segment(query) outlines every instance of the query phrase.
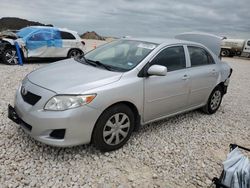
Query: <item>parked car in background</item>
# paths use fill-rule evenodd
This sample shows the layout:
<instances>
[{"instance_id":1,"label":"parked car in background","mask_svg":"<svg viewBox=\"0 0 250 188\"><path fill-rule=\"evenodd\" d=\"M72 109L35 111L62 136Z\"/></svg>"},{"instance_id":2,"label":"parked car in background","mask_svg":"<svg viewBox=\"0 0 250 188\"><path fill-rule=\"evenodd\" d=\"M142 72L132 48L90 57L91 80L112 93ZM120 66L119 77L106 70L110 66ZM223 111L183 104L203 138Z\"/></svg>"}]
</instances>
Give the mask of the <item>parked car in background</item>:
<instances>
[{"instance_id":1,"label":"parked car in background","mask_svg":"<svg viewBox=\"0 0 250 188\"><path fill-rule=\"evenodd\" d=\"M59 146L72 146L82 144L93 143L95 147L103 151L110 151L120 148L128 141L132 132L142 125L181 113L200 108L209 115L217 111L227 90L232 70L227 63L222 63L219 58L220 50L219 44L211 45L214 39L211 35L202 44L189 41L177 40L141 39L123 38L101 46L82 56L57 62L38 69L27 75L18 89L16 95L14 107L9 106L8 113L9 118L20 125L30 135L37 140L50 145ZM211 48L205 47L207 41ZM196 40L193 34L192 40Z\"/></svg>"},{"instance_id":2,"label":"parked car in background","mask_svg":"<svg viewBox=\"0 0 250 188\"><path fill-rule=\"evenodd\" d=\"M15 42L17 42L21 49L22 58L26 59L49 58L68 58L75 57L79 55L83 54L84 50L85 43L81 39L77 33L77 32L66 29L57 28L53 27L39 26L29 26L31 27L26 27L20 30L15 33L12 32L9 36L5 34L0 40L0 55L3 63L12 65L18 63L17 59L17 55L15 46ZM12 38L14 34L17 38Z\"/></svg>"},{"instance_id":3,"label":"parked car in background","mask_svg":"<svg viewBox=\"0 0 250 188\"><path fill-rule=\"evenodd\" d=\"M222 40L221 49L221 56L224 57L242 56L243 57L250 57L250 39L246 40L242 39L224 39Z\"/></svg>"}]
</instances>

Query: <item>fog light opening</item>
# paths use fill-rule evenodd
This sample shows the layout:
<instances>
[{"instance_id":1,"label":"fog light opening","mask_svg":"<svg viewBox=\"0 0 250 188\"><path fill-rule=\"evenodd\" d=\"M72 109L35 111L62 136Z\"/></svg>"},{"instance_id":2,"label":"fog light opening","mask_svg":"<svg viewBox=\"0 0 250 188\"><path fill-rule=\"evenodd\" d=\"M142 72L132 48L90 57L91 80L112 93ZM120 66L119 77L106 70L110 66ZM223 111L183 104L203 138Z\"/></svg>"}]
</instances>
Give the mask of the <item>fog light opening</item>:
<instances>
[{"instance_id":1,"label":"fog light opening","mask_svg":"<svg viewBox=\"0 0 250 188\"><path fill-rule=\"evenodd\" d=\"M52 131L49 136L52 138L57 139L64 139L65 135L65 129L56 129Z\"/></svg>"}]
</instances>

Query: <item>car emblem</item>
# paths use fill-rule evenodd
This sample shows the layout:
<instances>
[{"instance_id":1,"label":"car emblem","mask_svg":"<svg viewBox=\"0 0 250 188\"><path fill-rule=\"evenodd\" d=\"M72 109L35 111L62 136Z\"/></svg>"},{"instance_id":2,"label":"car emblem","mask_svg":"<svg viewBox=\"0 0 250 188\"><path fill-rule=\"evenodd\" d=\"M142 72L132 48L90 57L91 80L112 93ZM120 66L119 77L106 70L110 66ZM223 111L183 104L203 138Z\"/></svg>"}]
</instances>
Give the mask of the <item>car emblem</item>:
<instances>
[{"instance_id":1,"label":"car emblem","mask_svg":"<svg viewBox=\"0 0 250 188\"><path fill-rule=\"evenodd\" d=\"M22 95L26 95L28 92L24 86L22 86L21 89L21 93Z\"/></svg>"}]
</instances>

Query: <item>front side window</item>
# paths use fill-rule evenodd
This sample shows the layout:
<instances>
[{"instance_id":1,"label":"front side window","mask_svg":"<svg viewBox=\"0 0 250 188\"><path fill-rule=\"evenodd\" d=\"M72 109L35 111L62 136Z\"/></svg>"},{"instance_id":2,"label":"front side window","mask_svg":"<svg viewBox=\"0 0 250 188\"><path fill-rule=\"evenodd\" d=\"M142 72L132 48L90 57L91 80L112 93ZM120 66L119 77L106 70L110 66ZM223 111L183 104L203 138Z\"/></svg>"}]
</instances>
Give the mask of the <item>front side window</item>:
<instances>
[{"instance_id":1,"label":"front side window","mask_svg":"<svg viewBox=\"0 0 250 188\"><path fill-rule=\"evenodd\" d=\"M189 56L190 54L191 65L192 67L205 65L214 64L214 61L211 55L204 49L199 47L189 46L188 45Z\"/></svg>"},{"instance_id":2,"label":"front side window","mask_svg":"<svg viewBox=\"0 0 250 188\"><path fill-rule=\"evenodd\" d=\"M31 41L45 41L52 40L52 36L51 32L37 32L39 33L32 34L30 38L28 39Z\"/></svg>"},{"instance_id":3,"label":"front side window","mask_svg":"<svg viewBox=\"0 0 250 188\"><path fill-rule=\"evenodd\" d=\"M132 69L140 63L157 45L157 44L142 41L128 40L119 40L112 42L99 47L96 49L87 53L85 56L85 58L93 61L97 61L101 62L101 63L112 67L122 71L127 71Z\"/></svg>"},{"instance_id":4,"label":"front side window","mask_svg":"<svg viewBox=\"0 0 250 188\"><path fill-rule=\"evenodd\" d=\"M248 46L250 46L250 39L247 43Z\"/></svg>"},{"instance_id":5,"label":"front side window","mask_svg":"<svg viewBox=\"0 0 250 188\"><path fill-rule=\"evenodd\" d=\"M166 66L168 71L173 71L182 69L186 68L186 63L184 50L182 46L177 46L173 47L170 47L163 50L151 61L151 65L159 65Z\"/></svg>"}]
</instances>

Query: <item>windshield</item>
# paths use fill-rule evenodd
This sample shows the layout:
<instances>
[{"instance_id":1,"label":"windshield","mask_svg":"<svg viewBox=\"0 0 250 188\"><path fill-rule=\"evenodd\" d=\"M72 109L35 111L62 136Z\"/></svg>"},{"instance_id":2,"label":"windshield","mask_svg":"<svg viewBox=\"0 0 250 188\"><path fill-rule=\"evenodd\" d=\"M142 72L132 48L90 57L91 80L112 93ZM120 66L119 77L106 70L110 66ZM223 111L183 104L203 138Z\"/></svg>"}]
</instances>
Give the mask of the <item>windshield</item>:
<instances>
[{"instance_id":1,"label":"windshield","mask_svg":"<svg viewBox=\"0 0 250 188\"><path fill-rule=\"evenodd\" d=\"M23 38L36 30L37 30L37 29L29 27L26 27L22 29L16 33L18 37Z\"/></svg>"},{"instance_id":2,"label":"windshield","mask_svg":"<svg viewBox=\"0 0 250 188\"><path fill-rule=\"evenodd\" d=\"M123 71L127 71L132 69L142 61L157 45L157 44L146 42L131 40L119 40L112 42L105 45L101 46L94 50L86 54L85 57L88 60L99 62L103 64L111 67L118 70Z\"/></svg>"}]
</instances>

